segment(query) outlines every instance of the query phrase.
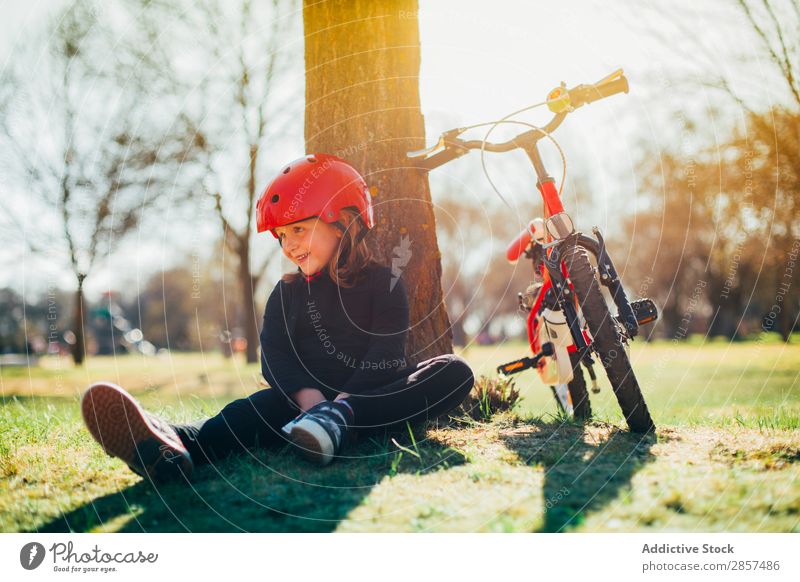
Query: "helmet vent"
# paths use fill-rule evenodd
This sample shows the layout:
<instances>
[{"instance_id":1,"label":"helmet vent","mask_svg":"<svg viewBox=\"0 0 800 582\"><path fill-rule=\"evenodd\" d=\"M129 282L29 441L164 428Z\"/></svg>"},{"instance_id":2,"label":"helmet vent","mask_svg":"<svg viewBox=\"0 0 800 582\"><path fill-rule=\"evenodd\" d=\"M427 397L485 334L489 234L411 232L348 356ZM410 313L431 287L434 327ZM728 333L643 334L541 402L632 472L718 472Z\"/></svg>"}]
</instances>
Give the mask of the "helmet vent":
<instances>
[{"instance_id":1,"label":"helmet vent","mask_svg":"<svg viewBox=\"0 0 800 582\"><path fill-rule=\"evenodd\" d=\"M272 196L271 201L272 203L276 203L279 199L279 195L276 194Z\"/></svg>"},{"instance_id":2,"label":"helmet vent","mask_svg":"<svg viewBox=\"0 0 800 582\"><path fill-rule=\"evenodd\" d=\"M288 174L291 168L290 166L284 169L282 173L284 174Z\"/></svg>"},{"instance_id":3,"label":"helmet vent","mask_svg":"<svg viewBox=\"0 0 800 582\"><path fill-rule=\"evenodd\" d=\"M311 163L316 163L317 161L317 159L315 157L311 157L307 160Z\"/></svg>"}]
</instances>

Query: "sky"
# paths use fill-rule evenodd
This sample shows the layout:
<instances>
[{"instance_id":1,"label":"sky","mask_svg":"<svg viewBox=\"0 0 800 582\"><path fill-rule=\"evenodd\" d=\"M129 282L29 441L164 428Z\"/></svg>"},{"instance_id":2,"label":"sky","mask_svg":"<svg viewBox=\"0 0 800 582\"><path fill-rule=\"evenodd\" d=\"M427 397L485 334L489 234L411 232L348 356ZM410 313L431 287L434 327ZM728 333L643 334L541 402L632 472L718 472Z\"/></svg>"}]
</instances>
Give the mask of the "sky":
<instances>
[{"instance_id":1,"label":"sky","mask_svg":"<svg viewBox=\"0 0 800 582\"><path fill-rule=\"evenodd\" d=\"M718 97L702 90L683 94L673 79L697 73L697 62L688 62L653 33L669 29L651 10L643 10L640 3L616 1L574 0L570 2L506 0L439 0L423 3L418 16L422 49L420 92L429 143L445 129L496 119L512 111L542 101L549 90L563 81L569 86L597 81L618 68L624 68L630 83L630 92L581 109L568 119L556 136L567 154L568 171L591 176L595 205L586 213L606 231L616 228L620 212L635 209L639 186L634 167L644 148L657 151L675 130L675 111L700 112ZM0 4L0 65L14 58L14 44L43 23L47 15L66 0L6 0ZM504 195L514 202L536 195L532 170L522 157L508 156L501 160L489 158L488 168ZM469 188L477 203L498 203L487 181L481 179L477 154L472 154L431 175L433 201L453 177L469 177ZM156 237L146 250L134 238L120 250L120 263L136 263L137 278L166 266L177 255ZM709 26L711 19L698 3L679 1L672 4L703 30L702 42L714 53L729 54L733 43L741 46L747 39L726 37L723 29ZM6 269L0 276L0 284L31 293L42 292L41 266L34 261ZM101 268L91 279L86 291L90 298L111 287L130 285L119 272ZM769 94L769 81L744 77L740 90ZM554 147L543 147L556 179L560 179L560 160ZM545 123L549 116L541 109L520 117L532 123ZM67 272L51 274L60 287L69 288L74 284ZM288 141L302 143L302 127L295 127ZM719 67L736 67L720 58ZM498 253L507 241L497 241ZM498 138L508 135L498 131Z\"/></svg>"}]
</instances>

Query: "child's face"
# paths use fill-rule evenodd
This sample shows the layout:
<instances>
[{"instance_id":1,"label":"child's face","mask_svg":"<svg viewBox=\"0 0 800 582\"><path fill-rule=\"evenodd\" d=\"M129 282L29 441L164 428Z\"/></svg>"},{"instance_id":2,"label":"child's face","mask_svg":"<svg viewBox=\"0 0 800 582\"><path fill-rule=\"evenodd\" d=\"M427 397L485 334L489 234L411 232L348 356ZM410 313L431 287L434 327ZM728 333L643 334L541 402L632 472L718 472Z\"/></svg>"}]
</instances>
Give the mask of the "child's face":
<instances>
[{"instance_id":1,"label":"child's face","mask_svg":"<svg viewBox=\"0 0 800 582\"><path fill-rule=\"evenodd\" d=\"M310 275L324 268L332 258L343 234L339 229L317 218L312 218L284 226L278 227L275 230L282 243L282 250L285 256L298 265L304 274Z\"/></svg>"}]
</instances>

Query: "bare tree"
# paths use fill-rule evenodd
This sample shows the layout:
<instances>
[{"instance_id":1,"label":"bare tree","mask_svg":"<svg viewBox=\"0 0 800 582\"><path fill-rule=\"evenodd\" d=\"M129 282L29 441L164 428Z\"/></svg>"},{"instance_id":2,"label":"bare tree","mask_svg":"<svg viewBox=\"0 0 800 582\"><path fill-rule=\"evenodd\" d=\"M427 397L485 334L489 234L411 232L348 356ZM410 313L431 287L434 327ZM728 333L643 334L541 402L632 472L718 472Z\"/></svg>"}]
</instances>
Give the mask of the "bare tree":
<instances>
[{"instance_id":1,"label":"bare tree","mask_svg":"<svg viewBox=\"0 0 800 582\"><path fill-rule=\"evenodd\" d=\"M526 289L533 277L532 267L524 259L514 266L507 264L503 251L504 244L515 238L523 227L518 221L509 219L510 210L506 206L493 203L481 203L461 190L452 190L437 197L435 207L438 240L442 253L443 274L442 281L446 304L453 329L454 344L463 346L469 342L463 325L470 316L481 321L481 327L488 327L494 319L511 317L519 314L517 293ZM519 214L529 220L534 217L532 204L526 203Z\"/></svg>"},{"instance_id":2,"label":"bare tree","mask_svg":"<svg viewBox=\"0 0 800 582\"><path fill-rule=\"evenodd\" d=\"M285 152L291 149L285 138L287 127L300 122L302 80L299 59L302 40L295 0L274 0L267 2L207 0L179 2L128 0L126 7L138 24L138 40L125 45L131 59L140 62L149 78L163 85L164 91L185 100L180 118L190 126L203 150L201 164L203 179L198 181L198 191L211 201L223 233L224 245L236 260L245 334L247 341L247 362L258 361L258 320L254 296L271 263L281 256L277 246L254 267L253 230L255 202L268 177L290 158Z\"/></svg>"},{"instance_id":3,"label":"bare tree","mask_svg":"<svg viewBox=\"0 0 800 582\"><path fill-rule=\"evenodd\" d=\"M698 5L687 11L688 3L681 6L656 2L644 3L635 12L629 12L632 27L641 27L642 22L651 22L647 27L648 35L674 56L684 72L667 71L671 82L693 89L701 87L724 94L735 105L750 114L764 108L741 91L741 78L764 78L775 83L776 95L771 92L770 99L785 97L796 106L800 106L800 44L797 40L797 31L800 26L800 0L718 0ZM717 32L723 32L729 38L736 38L738 42L721 50L719 46L709 41L702 29L709 22L717 23ZM643 17L649 9L650 19ZM685 74L687 67L691 68L691 73Z\"/></svg>"},{"instance_id":4,"label":"bare tree","mask_svg":"<svg viewBox=\"0 0 800 582\"><path fill-rule=\"evenodd\" d=\"M23 56L16 55L14 68L8 70L3 85L14 89L5 95L0 115L0 138L6 149L7 184L36 206L37 219L32 228L24 229L23 218L12 219L17 227L12 240L24 242L28 250L49 260L54 256L62 258L71 271L76 281L73 354L75 363L82 364L85 354L83 288L96 264L109 258L121 239L138 228L146 212L155 211L167 195L176 196L181 192L174 171L197 151L192 134L173 124L169 131L155 125L150 105L139 92L119 86L97 70L110 49L99 32L106 24L94 3L80 0L56 15L41 36L33 38ZM16 211L6 206L3 212L12 217Z\"/></svg>"},{"instance_id":5,"label":"bare tree","mask_svg":"<svg viewBox=\"0 0 800 582\"><path fill-rule=\"evenodd\" d=\"M757 34L763 45L764 50L769 54L770 60L777 69L797 107L800 108L800 43L798 43L798 29L800 29L800 0L771 1L767 0L753 1L737 0L739 6L752 30Z\"/></svg>"}]
</instances>

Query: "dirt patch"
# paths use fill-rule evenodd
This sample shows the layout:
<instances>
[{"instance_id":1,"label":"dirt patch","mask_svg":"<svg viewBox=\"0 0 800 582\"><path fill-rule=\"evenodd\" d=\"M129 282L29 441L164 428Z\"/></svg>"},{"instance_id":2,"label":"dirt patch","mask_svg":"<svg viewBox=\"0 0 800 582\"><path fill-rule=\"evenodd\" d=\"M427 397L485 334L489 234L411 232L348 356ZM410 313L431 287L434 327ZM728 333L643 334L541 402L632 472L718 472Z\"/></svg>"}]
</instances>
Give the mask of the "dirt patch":
<instances>
[{"instance_id":1,"label":"dirt patch","mask_svg":"<svg viewBox=\"0 0 800 582\"><path fill-rule=\"evenodd\" d=\"M729 442L718 442L711 451L710 456L712 460L723 462L730 465L747 463L763 470L781 470L800 462L800 447L798 443L787 440L768 440L750 435L747 439L742 438Z\"/></svg>"}]
</instances>

